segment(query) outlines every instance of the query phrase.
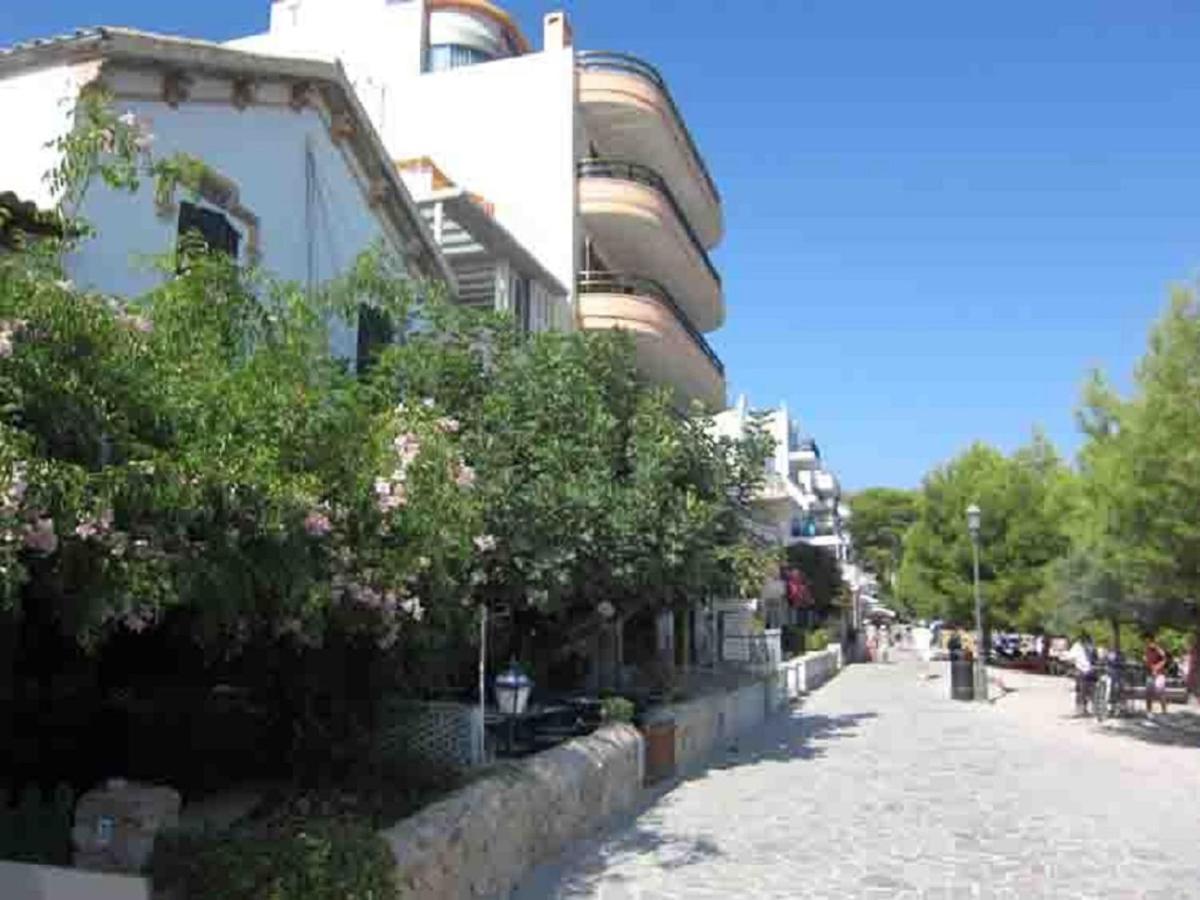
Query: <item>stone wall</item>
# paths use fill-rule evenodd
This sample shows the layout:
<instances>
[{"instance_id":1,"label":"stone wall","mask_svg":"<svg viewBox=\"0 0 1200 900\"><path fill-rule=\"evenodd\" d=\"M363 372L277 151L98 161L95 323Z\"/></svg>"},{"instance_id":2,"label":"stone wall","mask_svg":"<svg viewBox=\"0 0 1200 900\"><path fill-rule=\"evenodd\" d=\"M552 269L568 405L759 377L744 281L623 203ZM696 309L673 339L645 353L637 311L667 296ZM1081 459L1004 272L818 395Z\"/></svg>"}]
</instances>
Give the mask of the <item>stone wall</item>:
<instances>
[{"instance_id":1,"label":"stone wall","mask_svg":"<svg viewBox=\"0 0 1200 900\"><path fill-rule=\"evenodd\" d=\"M701 765L721 742L757 727L764 722L769 712L770 682L763 680L733 691L707 695L663 710L664 717L673 717L675 724L675 761L677 774L685 774Z\"/></svg>"},{"instance_id":2,"label":"stone wall","mask_svg":"<svg viewBox=\"0 0 1200 900\"><path fill-rule=\"evenodd\" d=\"M146 879L139 877L96 873L55 867L0 861L0 897L4 900L149 900L150 890Z\"/></svg>"},{"instance_id":3,"label":"stone wall","mask_svg":"<svg viewBox=\"0 0 1200 900\"><path fill-rule=\"evenodd\" d=\"M430 900L501 896L510 891L531 868L556 856L565 846L604 824L612 815L633 808L639 800L643 778L643 739L636 729L626 725L612 725L518 763L509 764L382 833L396 857L401 893Z\"/></svg>"},{"instance_id":4,"label":"stone wall","mask_svg":"<svg viewBox=\"0 0 1200 900\"><path fill-rule=\"evenodd\" d=\"M830 644L826 650L808 653L788 660L780 666L779 675L781 682L780 692L786 701L792 700L821 686L836 674L843 666L842 654L840 645Z\"/></svg>"},{"instance_id":5,"label":"stone wall","mask_svg":"<svg viewBox=\"0 0 1200 900\"><path fill-rule=\"evenodd\" d=\"M721 742L758 727L768 716L828 681L841 667L841 652L839 646L831 645L827 650L810 653L782 663L773 676L734 691L714 694L665 708L662 712L664 718L673 718L675 723L675 760L677 773L685 774L701 765Z\"/></svg>"}]
</instances>

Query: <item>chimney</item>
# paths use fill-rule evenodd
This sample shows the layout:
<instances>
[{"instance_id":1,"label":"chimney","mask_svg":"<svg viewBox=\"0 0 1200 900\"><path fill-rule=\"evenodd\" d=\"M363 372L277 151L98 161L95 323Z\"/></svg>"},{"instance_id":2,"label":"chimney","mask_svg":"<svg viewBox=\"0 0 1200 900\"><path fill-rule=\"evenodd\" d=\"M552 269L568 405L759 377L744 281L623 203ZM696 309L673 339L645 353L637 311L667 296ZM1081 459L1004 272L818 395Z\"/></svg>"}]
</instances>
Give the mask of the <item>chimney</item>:
<instances>
[{"instance_id":1,"label":"chimney","mask_svg":"<svg viewBox=\"0 0 1200 900\"><path fill-rule=\"evenodd\" d=\"M567 49L573 46L573 31L565 11L560 10L547 14L544 20L544 26L543 49L547 51Z\"/></svg>"}]
</instances>

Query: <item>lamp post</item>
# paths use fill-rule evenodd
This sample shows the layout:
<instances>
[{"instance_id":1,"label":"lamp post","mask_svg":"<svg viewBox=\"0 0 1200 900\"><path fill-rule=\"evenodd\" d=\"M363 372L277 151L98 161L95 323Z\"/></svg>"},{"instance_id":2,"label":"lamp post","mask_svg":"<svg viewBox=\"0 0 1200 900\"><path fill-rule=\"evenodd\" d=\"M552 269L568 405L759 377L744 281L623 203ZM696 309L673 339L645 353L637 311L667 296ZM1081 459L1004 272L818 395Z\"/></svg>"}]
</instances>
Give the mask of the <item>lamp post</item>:
<instances>
[{"instance_id":1,"label":"lamp post","mask_svg":"<svg viewBox=\"0 0 1200 900\"><path fill-rule=\"evenodd\" d=\"M982 512L978 505L973 503L968 508L966 512L968 529L971 538L973 551L974 596L976 643L974 674L975 699L979 701L987 701L986 649L984 639L979 569L979 546Z\"/></svg>"}]
</instances>

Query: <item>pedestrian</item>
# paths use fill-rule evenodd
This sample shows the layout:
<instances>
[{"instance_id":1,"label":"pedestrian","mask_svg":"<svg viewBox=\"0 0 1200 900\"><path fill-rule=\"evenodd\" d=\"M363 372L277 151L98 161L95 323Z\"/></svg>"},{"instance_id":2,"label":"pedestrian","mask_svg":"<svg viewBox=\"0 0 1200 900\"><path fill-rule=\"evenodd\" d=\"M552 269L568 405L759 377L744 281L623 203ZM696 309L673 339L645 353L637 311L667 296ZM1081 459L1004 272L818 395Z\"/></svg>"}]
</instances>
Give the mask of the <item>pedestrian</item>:
<instances>
[{"instance_id":1,"label":"pedestrian","mask_svg":"<svg viewBox=\"0 0 1200 900\"><path fill-rule=\"evenodd\" d=\"M1167 653L1157 642L1152 635L1147 634L1144 655L1144 661L1147 672L1146 691L1146 708L1148 714L1152 714L1154 698L1158 697L1163 714L1167 713L1166 686L1166 669L1168 661Z\"/></svg>"},{"instance_id":2,"label":"pedestrian","mask_svg":"<svg viewBox=\"0 0 1200 900\"><path fill-rule=\"evenodd\" d=\"M1095 678L1095 666L1096 652L1089 635L1081 634L1069 650L1068 657L1073 665L1075 672L1076 704L1077 713L1086 716Z\"/></svg>"},{"instance_id":3,"label":"pedestrian","mask_svg":"<svg viewBox=\"0 0 1200 900\"><path fill-rule=\"evenodd\" d=\"M1183 676L1189 692L1193 697L1200 696L1200 631L1193 634L1191 645L1186 660L1185 671Z\"/></svg>"},{"instance_id":4,"label":"pedestrian","mask_svg":"<svg viewBox=\"0 0 1200 900\"><path fill-rule=\"evenodd\" d=\"M951 660L956 661L961 658L963 649L962 639L959 631L956 628L951 634L947 643L947 649Z\"/></svg>"}]
</instances>

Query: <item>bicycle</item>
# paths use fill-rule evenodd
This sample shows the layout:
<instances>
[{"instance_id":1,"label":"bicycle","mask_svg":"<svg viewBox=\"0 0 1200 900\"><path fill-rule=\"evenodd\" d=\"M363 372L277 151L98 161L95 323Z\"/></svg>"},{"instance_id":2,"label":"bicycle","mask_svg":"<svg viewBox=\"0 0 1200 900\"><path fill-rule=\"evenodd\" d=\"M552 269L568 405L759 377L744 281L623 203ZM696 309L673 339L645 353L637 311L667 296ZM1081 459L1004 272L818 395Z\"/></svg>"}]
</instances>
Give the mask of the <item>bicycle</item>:
<instances>
[{"instance_id":1,"label":"bicycle","mask_svg":"<svg viewBox=\"0 0 1200 900\"><path fill-rule=\"evenodd\" d=\"M1127 693L1125 689L1127 679L1122 663L1110 663L1104 667L1098 675L1093 691L1093 712L1097 720L1102 722L1110 716L1117 717L1123 716L1127 710Z\"/></svg>"}]
</instances>

